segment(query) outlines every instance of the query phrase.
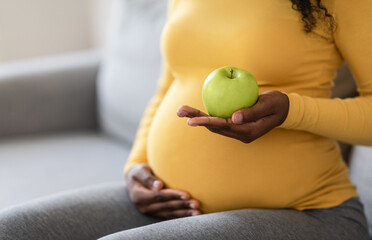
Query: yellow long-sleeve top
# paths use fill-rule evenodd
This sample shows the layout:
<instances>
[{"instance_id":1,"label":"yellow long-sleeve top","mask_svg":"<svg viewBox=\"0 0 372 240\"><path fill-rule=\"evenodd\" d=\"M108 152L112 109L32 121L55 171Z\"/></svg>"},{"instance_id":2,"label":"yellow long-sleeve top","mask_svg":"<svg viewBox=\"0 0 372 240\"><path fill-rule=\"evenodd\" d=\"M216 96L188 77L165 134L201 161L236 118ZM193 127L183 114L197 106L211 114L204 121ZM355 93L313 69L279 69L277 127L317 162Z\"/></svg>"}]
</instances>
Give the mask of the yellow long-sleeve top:
<instances>
[{"instance_id":1,"label":"yellow long-sleeve top","mask_svg":"<svg viewBox=\"0 0 372 240\"><path fill-rule=\"evenodd\" d=\"M163 72L157 93L146 110L125 170L139 163L148 163L158 177L164 181L167 187L187 191L194 198L200 201L202 211L211 212L244 208L285 208L304 209L333 207L352 197L357 196L356 190L348 178L347 168L342 159L336 140L357 144L372 145L372 30L372 2L368 0L353 2L345 0L331 0L323 1L337 23L337 29L333 34L324 21L318 19L318 26L309 34L305 33L301 13L292 9L291 0L170 0L168 20L162 35L162 50L165 60ZM289 97L290 105L288 117L282 125L260 138L248 144L210 132L203 127L191 127L186 124L186 119L177 117L176 113L179 106L185 104L204 110L201 95L202 85L208 74L217 68L228 65L242 68L250 72L257 78L261 92L268 90L284 91ZM361 96L353 99L330 99L330 91L336 70L344 61L348 63L358 84Z\"/></svg>"}]
</instances>

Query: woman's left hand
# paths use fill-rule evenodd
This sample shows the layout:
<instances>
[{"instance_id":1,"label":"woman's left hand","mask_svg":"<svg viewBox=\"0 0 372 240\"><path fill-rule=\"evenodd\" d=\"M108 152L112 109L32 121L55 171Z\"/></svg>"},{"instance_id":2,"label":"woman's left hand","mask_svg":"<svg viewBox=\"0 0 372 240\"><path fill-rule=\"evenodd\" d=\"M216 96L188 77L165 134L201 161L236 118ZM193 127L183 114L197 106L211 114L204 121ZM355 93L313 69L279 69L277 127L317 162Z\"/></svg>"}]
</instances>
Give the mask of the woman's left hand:
<instances>
[{"instance_id":1,"label":"woman's left hand","mask_svg":"<svg viewBox=\"0 0 372 240\"><path fill-rule=\"evenodd\" d=\"M249 143L262 136L274 128L282 124L285 120L288 114L289 108L289 100L286 95L278 91L267 91L260 95L257 102L254 106L236 111L232 116L232 118L227 119L215 117L212 117L204 113L199 110L183 104L178 110L176 114L180 117L189 117L187 124L194 127L197 126L203 126L212 132L225 136L239 140L245 143Z\"/></svg>"}]
</instances>

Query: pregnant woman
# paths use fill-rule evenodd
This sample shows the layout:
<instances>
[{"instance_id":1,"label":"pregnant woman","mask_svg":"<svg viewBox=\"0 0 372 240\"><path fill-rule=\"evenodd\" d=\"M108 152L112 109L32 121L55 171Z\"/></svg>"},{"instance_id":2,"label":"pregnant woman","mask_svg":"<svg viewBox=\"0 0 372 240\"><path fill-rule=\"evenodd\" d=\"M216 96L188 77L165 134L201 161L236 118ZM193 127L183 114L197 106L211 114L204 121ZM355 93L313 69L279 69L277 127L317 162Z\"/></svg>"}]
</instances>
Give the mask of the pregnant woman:
<instances>
[{"instance_id":1,"label":"pregnant woman","mask_svg":"<svg viewBox=\"0 0 372 240\"><path fill-rule=\"evenodd\" d=\"M61 232L69 239L86 239L104 236L105 240L128 239L334 239L368 239L367 223L355 188L351 183L336 140L357 144L372 145L372 46L372 2L365 0L355 2L343 0L269 0L170 0L168 20L162 35L162 51L165 61L159 87L143 118L130 156L124 170L128 191L118 188L111 188L84 195L84 199L100 199L96 205L87 200L86 207L73 207L69 214L77 216L74 224L54 221L58 228L38 222L41 226L48 226L51 238L41 236L37 239L57 239ZM251 108L239 110L229 119L211 117L204 113L201 95L202 84L210 72L224 66L234 66L250 71L256 78L260 88L259 101ZM358 84L360 97L343 100L330 98L330 91L336 70L344 61L348 63ZM96 222L96 215L105 215L107 221ZM49 214L45 219L52 219L53 212Z\"/></svg>"},{"instance_id":2,"label":"pregnant woman","mask_svg":"<svg viewBox=\"0 0 372 240\"><path fill-rule=\"evenodd\" d=\"M372 49L369 45L372 35L366 28L372 23L372 3L365 1L354 4L344 1L314 1L313 6L307 1L196 1L174 0L170 2L169 19L162 36L162 49L166 62L159 90L146 113L125 171L131 198L142 213L163 218L177 218L208 213L212 214L184 219L173 225L167 222L147 227L145 231L154 232L160 238L174 234L177 238L228 239L368 239L365 218L355 189L348 177L347 168L342 159L336 140L357 144L372 144L372 69L368 64L372 58ZM261 92L258 102L254 107L236 112L231 119L213 118L202 112L201 88L207 75L215 69L226 65L236 66L247 70L257 77ZM361 97L346 100L330 99L330 91L336 70L344 60L348 62L358 83ZM189 118L187 122L179 117ZM125 232L116 235L126 236ZM185 224L187 229L179 226Z\"/></svg>"}]
</instances>

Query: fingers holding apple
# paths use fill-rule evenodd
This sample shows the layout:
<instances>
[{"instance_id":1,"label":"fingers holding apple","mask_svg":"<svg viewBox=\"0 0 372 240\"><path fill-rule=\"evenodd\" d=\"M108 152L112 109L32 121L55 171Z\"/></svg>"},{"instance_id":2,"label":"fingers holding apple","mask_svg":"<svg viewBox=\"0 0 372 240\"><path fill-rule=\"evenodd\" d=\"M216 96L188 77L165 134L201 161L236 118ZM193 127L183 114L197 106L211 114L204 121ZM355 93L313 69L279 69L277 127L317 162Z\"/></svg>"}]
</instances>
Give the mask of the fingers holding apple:
<instances>
[{"instance_id":1,"label":"fingers holding apple","mask_svg":"<svg viewBox=\"0 0 372 240\"><path fill-rule=\"evenodd\" d=\"M279 91L266 91L260 95L256 104L250 108L241 109L233 113L232 118L232 122L235 124L241 124L260 121L260 119L268 118L272 121L278 126L283 123L286 118L288 114L289 108L289 100L287 96L283 93Z\"/></svg>"},{"instance_id":2,"label":"fingers holding apple","mask_svg":"<svg viewBox=\"0 0 372 240\"><path fill-rule=\"evenodd\" d=\"M186 105L181 105L183 106L180 106L177 112L177 115L180 117L187 117L191 118L196 117L204 117L209 116L209 115L199 110Z\"/></svg>"},{"instance_id":3,"label":"fingers holding apple","mask_svg":"<svg viewBox=\"0 0 372 240\"><path fill-rule=\"evenodd\" d=\"M245 143L249 143L262 136L285 121L288 112L289 106L288 96L278 91L269 91L260 95L256 104L252 107L239 110L232 114L232 118L221 118L208 115L197 109L184 105L180 107L177 113L179 117L188 117L188 125L193 127L200 126L205 127L212 132L228 137L236 139Z\"/></svg>"},{"instance_id":4,"label":"fingers holding apple","mask_svg":"<svg viewBox=\"0 0 372 240\"><path fill-rule=\"evenodd\" d=\"M269 91L262 93L259 97L258 90L258 85L253 75L246 71L235 67L222 67L214 71L208 76L203 85L202 94L203 103L208 114L189 106L184 105L179 108L177 114L180 117L189 117L188 125L193 126L203 126L212 132L239 140L245 143L249 143L267 133L267 132L283 123L287 116L289 108L289 101L286 95L278 91Z\"/></svg>"}]
</instances>

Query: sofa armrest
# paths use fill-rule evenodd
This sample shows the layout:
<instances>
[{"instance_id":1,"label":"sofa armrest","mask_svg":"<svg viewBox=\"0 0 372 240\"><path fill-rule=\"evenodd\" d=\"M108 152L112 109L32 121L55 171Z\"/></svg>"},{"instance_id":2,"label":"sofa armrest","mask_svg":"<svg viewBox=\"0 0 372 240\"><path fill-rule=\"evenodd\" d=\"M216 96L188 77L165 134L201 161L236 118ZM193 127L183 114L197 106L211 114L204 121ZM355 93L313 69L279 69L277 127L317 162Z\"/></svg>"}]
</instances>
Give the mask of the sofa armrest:
<instances>
[{"instance_id":1,"label":"sofa armrest","mask_svg":"<svg viewBox=\"0 0 372 240\"><path fill-rule=\"evenodd\" d=\"M46 132L85 129L95 129L97 124L96 103L96 79L100 58L100 53L96 51L90 51L30 60L7 63L0 65L0 137Z\"/></svg>"}]
</instances>

